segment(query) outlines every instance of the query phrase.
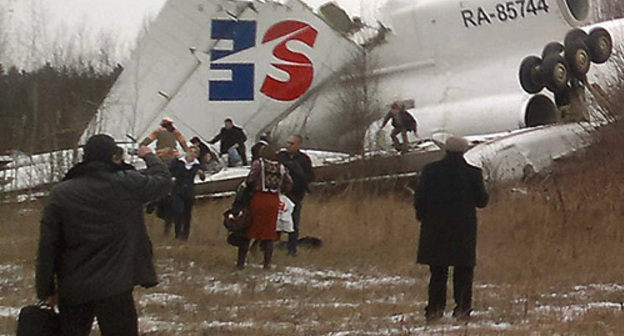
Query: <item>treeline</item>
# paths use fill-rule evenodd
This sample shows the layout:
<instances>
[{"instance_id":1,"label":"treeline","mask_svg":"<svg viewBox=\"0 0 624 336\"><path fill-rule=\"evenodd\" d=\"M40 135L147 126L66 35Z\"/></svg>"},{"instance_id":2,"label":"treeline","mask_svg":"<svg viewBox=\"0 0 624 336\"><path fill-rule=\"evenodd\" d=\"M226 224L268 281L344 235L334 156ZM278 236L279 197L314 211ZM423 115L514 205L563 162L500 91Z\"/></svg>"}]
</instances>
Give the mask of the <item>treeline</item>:
<instances>
[{"instance_id":1,"label":"treeline","mask_svg":"<svg viewBox=\"0 0 624 336\"><path fill-rule=\"evenodd\" d=\"M93 67L73 68L64 66L59 68L47 64L39 69L29 72L12 67L6 70L0 63L0 154L11 149L19 150L28 153L37 153L75 147L80 136L100 105L123 68L117 66L114 70L104 73L96 71Z\"/></svg>"}]
</instances>

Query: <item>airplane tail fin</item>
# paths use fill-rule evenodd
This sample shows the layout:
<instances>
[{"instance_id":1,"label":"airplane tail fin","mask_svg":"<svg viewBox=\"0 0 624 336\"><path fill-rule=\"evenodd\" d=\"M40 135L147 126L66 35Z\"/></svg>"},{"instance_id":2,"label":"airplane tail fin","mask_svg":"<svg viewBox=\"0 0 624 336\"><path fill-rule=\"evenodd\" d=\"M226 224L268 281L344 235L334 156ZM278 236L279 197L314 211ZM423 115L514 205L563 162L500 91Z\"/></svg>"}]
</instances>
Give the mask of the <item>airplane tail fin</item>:
<instances>
[{"instance_id":1,"label":"airplane tail fin","mask_svg":"<svg viewBox=\"0 0 624 336\"><path fill-rule=\"evenodd\" d=\"M360 47L331 27L300 0L283 3L272 1L239 1L225 0L206 2L177 1L169 0L151 25L85 133L82 140L95 132L106 132L120 140L127 134L134 134L140 139L157 127L161 118L166 115L173 119L176 127L188 138L196 135L209 139L219 131L225 118L230 118L252 138L294 110L317 88L340 69Z\"/></svg>"}]
</instances>

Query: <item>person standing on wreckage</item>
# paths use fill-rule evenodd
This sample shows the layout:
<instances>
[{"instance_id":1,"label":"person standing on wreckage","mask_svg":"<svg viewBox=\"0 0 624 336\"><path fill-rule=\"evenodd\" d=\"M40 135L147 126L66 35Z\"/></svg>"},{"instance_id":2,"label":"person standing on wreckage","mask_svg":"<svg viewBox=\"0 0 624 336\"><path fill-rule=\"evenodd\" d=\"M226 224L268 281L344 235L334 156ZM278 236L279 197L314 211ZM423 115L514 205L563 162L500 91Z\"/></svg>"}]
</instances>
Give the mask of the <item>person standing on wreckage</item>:
<instances>
[{"instance_id":1,"label":"person standing on wreckage","mask_svg":"<svg viewBox=\"0 0 624 336\"><path fill-rule=\"evenodd\" d=\"M164 117L161 121L159 128L155 130L142 141L140 145L148 146L151 142L156 141L156 155L164 161L168 163L178 157L179 153L177 150L177 144L178 142L185 152L188 151L188 146L184 137L179 130L175 128L173 120L168 117Z\"/></svg>"},{"instance_id":2,"label":"person standing on wreckage","mask_svg":"<svg viewBox=\"0 0 624 336\"><path fill-rule=\"evenodd\" d=\"M462 320L468 319L472 310L472 288L474 269L476 261L476 242L477 228L476 207L483 208L488 204L489 196L485 188L481 169L470 165L465 161L463 154L468 148L467 140L460 137L449 137L445 144L446 155L443 159L426 165L423 169L415 194L414 203L417 218L421 224L417 263L429 265L431 274L428 290L428 304L425 309L426 321L432 322L442 317L445 309L448 272L449 267L453 265L453 294L456 305L453 311L453 316Z\"/></svg>"},{"instance_id":3,"label":"person standing on wreckage","mask_svg":"<svg viewBox=\"0 0 624 336\"><path fill-rule=\"evenodd\" d=\"M243 166L247 166L248 162L247 159L245 142L248 140L242 128L235 126L231 118L226 118L224 121L224 127L221 128L218 134L213 137L208 143L213 145L220 140L220 152L221 156L228 154L232 150L240 156ZM235 166L230 154L228 158L228 166Z\"/></svg>"},{"instance_id":4,"label":"person standing on wreckage","mask_svg":"<svg viewBox=\"0 0 624 336\"><path fill-rule=\"evenodd\" d=\"M390 111L385 116L380 129L383 129L389 120L392 120L393 131L392 129L390 136L393 142L393 145L396 150L402 153L406 153L409 145L407 134L407 132L412 132L417 133L417 122L409 112L408 113L401 104L396 102L392 103ZM398 141L397 135L401 133L402 143Z\"/></svg>"}]
</instances>

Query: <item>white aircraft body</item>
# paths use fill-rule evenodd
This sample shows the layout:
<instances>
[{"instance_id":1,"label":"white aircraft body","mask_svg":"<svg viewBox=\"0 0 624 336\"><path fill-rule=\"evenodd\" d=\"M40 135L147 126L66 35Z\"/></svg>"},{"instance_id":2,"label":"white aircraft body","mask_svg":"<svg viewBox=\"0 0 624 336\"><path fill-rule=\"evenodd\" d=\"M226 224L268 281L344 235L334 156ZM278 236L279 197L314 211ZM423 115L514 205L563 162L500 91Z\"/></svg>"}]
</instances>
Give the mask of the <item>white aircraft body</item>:
<instances>
[{"instance_id":1,"label":"white aircraft body","mask_svg":"<svg viewBox=\"0 0 624 336\"><path fill-rule=\"evenodd\" d=\"M353 149L353 118L349 118L345 107L336 105L336 97L351 83L342 70L364 49L345 34L336 30L299 0L284 3L252 1L181 1L169 0L144 37L84 136L103 130L122 140L128 133L141 138L157 128L162 117L171 117L183 134L199 136L208 139L217 134L225 118L230 117L248 133L250 139L267 130L278 136L294 132L305 135L307 148L341 151ZM371 103L386 107L394 100L412 100L414 107L409 110L418 120L418 136L426 139L439 132L461 135L485 134L550 123L556 120L556 106L548 94L531 95L523 91L518 79L519 63L530 54L541 54L542 48L551 41L562 41L570 29L584 25L590 14L589 0L482 0L469 2L453 0L389 0L380 10L380 23L389 29L383 41L370 52L371 64L365 69L375 82ZM386 108L377 110L376 118L383 118Z\"/></svg>"},{"instance_id":2,"label":"white aircraft body","mask_svg":"<svg viewBox=\"0 0 624 336\"><path fill-rule=\"evenodd\" d=\"M82 137L82 143L92 134L105 131L121 142L131 135L139 140L151 133L165 116L172 118L176 127L188 138L196 135L208 140L219 132L225 118L231 118L246 131L251 143L260 133L269 131L277 138L296 133L304 135L306 148L328 151L350 152L362 141L362 128L377 131L390 103L397 101L405 102L418 123L418 138L427 140L450 134L468 136L474 140L490 139L490 144L504 138L508 146L483 145L473 148L472 161L483 165L483 161L523 157L525 161L545 162L541 157L559 157L586 142L564 140L569 147L547 134L576 133L576 128L556 126L538 129L538 160L529 152L532 131L512 131L558 122L561 118L552 91L559 94L571 85L574 75L584 84L597 81L604 85L614 81L615 70L608 64L588 64L596 48L603 53L612 51L602 34L596 37L594 26L586 26L591 11L590 0L418 0L388 0L380 9L379 28L363 28L331 5L317 13L299 0L280 3L274 1L204 0L169 0L140 41L132 57ZM598 24L619 44L624 21L618 20ZM506 154L518 133L523 140L522 155ZM360 116L352 112L361 104L373 107L372 116ZM339 102L345 97L356 94L351 106ZM232 177L226 171L212 176L212 180ZM361 68L353 67L363 59L367 62ZM518 177L517 168L511 177ZM425 143L420 148L431 148Z\"/></svg>"}]
</instances>

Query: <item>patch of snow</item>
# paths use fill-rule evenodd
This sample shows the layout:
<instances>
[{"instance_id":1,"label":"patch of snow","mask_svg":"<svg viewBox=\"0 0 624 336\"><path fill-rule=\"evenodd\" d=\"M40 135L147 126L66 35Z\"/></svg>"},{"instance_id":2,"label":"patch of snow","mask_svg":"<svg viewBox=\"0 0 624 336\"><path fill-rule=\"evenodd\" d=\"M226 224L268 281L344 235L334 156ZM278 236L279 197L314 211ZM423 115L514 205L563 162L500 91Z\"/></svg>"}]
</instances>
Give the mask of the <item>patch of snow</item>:
<instances>
[{"instance_id":1,"label":"patch of snow","mask_svg":"<svg viewBox=\"0 0 624 336\"><path fill-rule=\"evenodd\" d=\"M139 328L142 334L146 332L151 333L151 332L174 331L183 331L186 326L182 323L171 322L158 320L155 316L146 316L138 318L139 322Z\"/></svg>"},{"instance_id":2,"label":"patch of snow","mask_svg":"<svg viewBox=\"0 0 624 336\"><path fill-rule=\"evenodd\" d=\"M256 326L258 324L254 321L233 322L227 321L228 322L222 321L204 321L201 325L202 329L217 328L227 327L232 328L251 328Z\"/></svg>"},{"instance_id":3,"label":"patch of snow","mask_svg":"<svg viewBox=\"0 0 624 336\"><path fill-rule=\"evenodd\" d=\"M241 284L235 283L230 284L222 282L218 280L211 279L209 284L203 287L205 291L210 294L225 293L232 293L238 295L242 294L242 289Z\"/></svg>"},{"instance_id":4,"label":"patch of snow","mask_svg":"<svg viewBox=\"0 0 624 336\"><path fill-rule=\"evenodd\" d=\"M624 292L624 285L620 284L590 284L586 286L576 286L575 285L574 290L579 291L585 291L589 289L602 291L611 292Z\"/></svg>"},{"instance_id":5,"label":"patch of snow","mask_svg":"<svg viewBox=\"0 0 624 336\"><path fill-rule=\"evenodd\" d=\"M184 301L183 297L179 295L164 293L151 293L143 295L139 301L139 304L144 307L150 304L159 304L164 305L171 302L176 301Z\"/></svg>"},{"instance_id":6,"label":"patch of snow","mask_svg":"<svg viewBox=\"0 0 624 336\"><path fill-rule=\"evenodd\" d=\"M535 308L535 311L548 314L550 313L559 314L562 316L563 321L571 321L583 315L589 311L589 310L598 309L616 310L619 311L622 309L622 304L619 302L592 302L582 305L574 305L558 306L546 305L540 306Z\"/></svg>"},{"instance_id":7,"label":"patch of snow","mask_svg":"<svg viewBox=\"0 0 624 336\"><path fill-rule=\"evenodd\" d=\"M19 308L9 307L0 306L0 317L17 317L19 314L20 310Z\"/></svg>"}]
</instances>

